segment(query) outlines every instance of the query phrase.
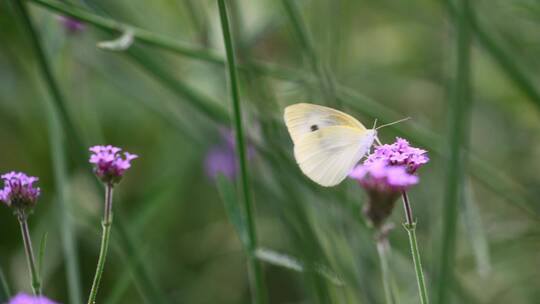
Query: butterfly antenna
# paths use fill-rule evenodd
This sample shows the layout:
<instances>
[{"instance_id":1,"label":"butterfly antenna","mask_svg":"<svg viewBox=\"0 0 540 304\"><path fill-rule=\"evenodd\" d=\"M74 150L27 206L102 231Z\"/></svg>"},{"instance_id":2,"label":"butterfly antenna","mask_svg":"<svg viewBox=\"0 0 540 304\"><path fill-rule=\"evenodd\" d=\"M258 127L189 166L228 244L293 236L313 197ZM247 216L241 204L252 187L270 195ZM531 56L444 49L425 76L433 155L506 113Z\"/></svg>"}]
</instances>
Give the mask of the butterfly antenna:
<instances>
[{"instance_id":1,"label":"butterfly antenna","mask_svg":"<svg viewBox=\"0 0 540 304\"><path fill-rule=\"evenodd\" d=\"M399 123L406 121L411 119L411 117L407 117L402 119L386 124L382 125L376 128L375 130L381 129L381 128L393 125Z\"/></svg>"},{"instance_id":2,"label":"butterfly antenna","mask_svg":"<svg viewBox=\"0 0 540 304\"><path fill-rule=\"evenodd\" d=\"M373 128L371 129L376 129L377 119L376 117L374 121Z\"/></svg>"},{"instance_id":3,"label":"butterfly antenna","mask_svg":"<svg viewBox=\"0 0 540 304\"><path fill-rule=\"evenodd\" d=\"M375 136L375 140L378 145L381 146L382 146L382 144L378 137L379 136Z\"/></svg>"}]
</instances>

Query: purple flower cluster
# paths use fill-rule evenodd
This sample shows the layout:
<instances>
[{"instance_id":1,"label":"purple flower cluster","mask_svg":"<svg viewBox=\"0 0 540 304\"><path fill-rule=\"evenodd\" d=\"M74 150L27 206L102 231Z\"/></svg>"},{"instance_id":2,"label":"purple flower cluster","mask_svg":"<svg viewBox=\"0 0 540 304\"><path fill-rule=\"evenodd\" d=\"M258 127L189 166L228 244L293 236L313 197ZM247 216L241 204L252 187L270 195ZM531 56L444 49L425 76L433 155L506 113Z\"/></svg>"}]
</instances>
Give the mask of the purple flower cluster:
<instances>
[{"instance_id":1,"label":"purple flower cluster","mask_svg":"<svg viewBox=\"0 0 540 304\"><path fill-rule=\"evenodd\" d=\"M93 153L90 158L89 162L94 165L94 172L99 179L105 183L112 185L119 182L126 170L130 168L132 160L138 157L137 155L126 152L123 153L124 157L122 157L122 149L109 145L105 146L94 146L89 149Z\"/></svg>"},{"instance_id":2,"label":"purple flower cluster","mask_svg":"<svg viewBox=\"0 0 540 304\"><path fill-rule=\"evenodd\" d=\"M40 194L40 188L33 185L39 179L36 177L29 176L21 172L10 172L1 176L4 182L4 188L0 190L0 201L4 202L6 205L11 206L17 209L23 209L31 208L35 205Z\"/></svg>"},{"instance_id":3,"label":"purple flower cluster","mask_svg":"<svg viewBox=\"0 0 540 304\"><path fill-rule=\"evenodd\" d=\"M419 168L430 161L427 155L427 151L419 148L411 147L408 141L402 138L397 137L395 143L391 144L387 144L376 147L374 153L368 156L364 164L374 163L372 162L382 161L392 166L406 166L408 173L414 173Z\"/></svg>"},{"instance_id":4,"label":"purple flower cluster","mask_svg":"<svg viewBox=\"0 0 540 304\"><path fill-rule=\"evenodd\" d=\"M397 138L395 143L391 144L387 144L376 147L374 153L368 156L364 162L353 169L349 175L350 178L356 179L368 195L368 201L364 207L364 213L373 226L380 228L386 218L390 215L396 200L403 192L419 182L419 178L414 174L418 169L429 161L426 151L422 149L411 147L406 139Z\"/></svg>"},{"instance_id":5,"label":"purple flower cluster","mask_svg":"<svg viewBox=\"0 0 540 304\"><path fill-rule=\"evenodd\" d=\"M12 298L10 300L7 304L57 304L57 303L49 299L44 296L34 296L23 293L18 294Z\"/></svg>"},{"instance_id":6,"label":"purple flower cluster","mask_svg":"<svg viewBox=\"0 0 540 304\"><path fill-rule=\"evenodd\" d=\"M371 189L382 192L402 191L418 183L418 177L407 172L404 166L392 166L387 164L381 160L368 162L353 169L349 175L352 178L357 179L362 186L367 189Z\"/></svg>"},{"instance_id":7,"label":"purple flower cluster","mask_svg":"<svg viewBox=\"0 0 540 304\"><path fill-rule=\"evenodd\" d=\"M73 18L61 15L57 17L59 18L58 19L68 33L73 34L84 31L86 27L85 24Z\"/></svg>"}]
</instances>

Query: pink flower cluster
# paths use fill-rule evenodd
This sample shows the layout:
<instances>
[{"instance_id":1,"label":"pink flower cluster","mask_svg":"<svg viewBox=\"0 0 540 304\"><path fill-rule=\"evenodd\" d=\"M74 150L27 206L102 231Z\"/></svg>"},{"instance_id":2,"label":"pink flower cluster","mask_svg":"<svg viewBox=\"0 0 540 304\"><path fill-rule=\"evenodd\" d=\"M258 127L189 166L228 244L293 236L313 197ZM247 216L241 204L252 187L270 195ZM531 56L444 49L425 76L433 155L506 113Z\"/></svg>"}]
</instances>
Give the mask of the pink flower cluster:
<instances>
[{"instance_id":1,"label":"pink flower cluster","mask_svg":"<svg viewBox=\"0 0 540 304\"><path fill-rule=\"evenodd\" d=\"M383 161L377 160L357 167L353 169L349 176L359 181L362 187L372 189L381 192L388 192L405 190L405 189L418 183L418 177L408 173L404 166L392 166L387 164Z\"/></svg>"},{"instance_id":2,"label":"pink flower cluster","mask_svg":"<svg viewBox=\"0 0 540 304\"><path fill-rule=\"evenodd\" d=\"M44 296L34 296L23 293L18 294L12 298L10 300L7 304L58 304Z\"/></svg>"},{"instance_id":3,"label":"pink flower cluster","mask_svg":"<svg viewBox=\"0 0 540 304\"><path fill-rule=\"evenodd\" d=\"M33 207L37 201L40 194L40 188L32 185L39 179L36 177L29 176L21 172L10 172L1 176L4 182L4 188L0 190L0 201L4 202L7 205L16 208L20 208L24 209Z\"/></svg>"},{"instance_id":4,"label":"pink flower cluster","mask_svg":"<svg viewBox=\"0 0 540 304\"><path fill-rule=\"evenodd\" d=\"M429 162L429 158L427 155L427 151L416 147L411 147L408 141L402 138L397 137L395 143L391 144L387 144L376 147L374 153L368 156L364 164L368 164L379 161L382 161L392 166L405 166L409 173L414 173L420 167Z\"/></svg>"},{"instance_id":5,"label":"pink flower cluster","mask_svg":"<svg viewBox=\"0 0 540 304\"><path fill-rule=\"evenodd\" d=\"M112 185L120 181L126 170L130 168L132 160L138 157L137 155L127 152L121 153L122 149L109 145L105 146L94 146L89 149L93 153L90 158L89 162L94 165L94 172L99 179L105 183Z\"/></svg>"},{"instance_id":6,"label":"pink flower cluster","mask_svg":"<svg viewBox=\"0 0 540 304\"><path fill-rule=\"evenodd\" d=\"M415 171L428 162L427 151L410 146L407 140L401 138L397 138L395 143L382 145L376 147L374 153L368 156L366 160L362 164L357 166L350 172L349 177L356 179L368 195L368 200L364 206L363 212L374 227L380 228L386 219L390 214L398 197L405 191L419 182L418 176L414 175Z\"/></svg>"}]
</instances>

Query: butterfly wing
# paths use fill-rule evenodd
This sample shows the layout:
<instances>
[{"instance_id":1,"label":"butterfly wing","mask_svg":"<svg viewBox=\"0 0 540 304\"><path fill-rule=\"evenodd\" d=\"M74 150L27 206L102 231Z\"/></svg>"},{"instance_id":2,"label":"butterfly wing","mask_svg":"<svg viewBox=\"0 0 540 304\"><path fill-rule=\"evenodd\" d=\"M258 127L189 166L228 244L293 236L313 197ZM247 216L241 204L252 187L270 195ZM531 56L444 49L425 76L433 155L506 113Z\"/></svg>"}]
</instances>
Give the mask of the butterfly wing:
<instances>
[{"instance_id":1,"label":"butterfly wing","mask_svg":"<svg viewBox=\"0 0 540 304\"><path fill-rule=\"evenodd\" d=\"M375 131L342 126L331 126L309 133L304 136L295 144L294 151L295 158L303 173L315 182L326 187L337 185L346 178L348 174L355 165L366 153L373 143L375 136Z\"/></svg>"},{"instance_id":2,"label":"butterfly wing","mask_svg":"<svg viewBox=\"0 0 540 304\"><path fill-rule=\"evenodd\" d=\"M366 129L358 120L347 114L334 109L318 105L306 103L298 103L285 108L284 119L289 132L292 139L295 144L304 136L320 129L332 126L344 126L358 129L361 131L365 131Z\"/></svg>"}]
</instances>

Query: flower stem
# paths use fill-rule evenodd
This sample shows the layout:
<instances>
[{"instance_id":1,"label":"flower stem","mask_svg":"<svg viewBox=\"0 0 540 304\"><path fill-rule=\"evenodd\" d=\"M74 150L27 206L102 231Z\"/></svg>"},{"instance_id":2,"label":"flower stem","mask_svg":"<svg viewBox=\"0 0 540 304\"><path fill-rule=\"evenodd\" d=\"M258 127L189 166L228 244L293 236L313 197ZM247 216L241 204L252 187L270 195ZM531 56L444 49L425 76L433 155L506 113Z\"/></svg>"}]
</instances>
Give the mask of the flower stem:
<instances>
[{"instance_id":1,"label":"flower stem","mask_svg":"<svg viewBox=\"0 0 540 304\"><path fill-rule=\"evenodd\" d=\"M416 223L413 219L413 215L411 205L410 205L408 196L406 192L402 192L402 198L407 220L404 226L407 231L409 238L415 271L418 285L420 298L422 304L427 304L429 303L426 285L425 286L425 281L422 268L421 259L418 247L415 230L416 228Z\"/></svg>"},{"instance_id":2,"label":"flower stem","mask_svg":"<svg viewBox=\"0 0 540 304\"><path fill-rule=\"evenodd\" d=\"M393 304L397 303L395 295L392 288L392 280L391 271L389 265L389 261L390 249L389 245L388 240L385 236L377 237L376 245L381 265L382 279L386 302L388 304Z\"/></svg>"},{"instance_id":3,"label":"flower stem","mask_svg":"<svg viewBox=\"0 0 540 304\"><path fill-rule=\"evenodd\" d=\"M18 215L18 219L20 224L24 246L31 277L31 283L34 295L37 296L41 296L41 282L39 276L33 251L31 239L27 222L27 216L25 211L20 211Z\"/></svg>"},{"instance_id":4,"label":"flower stem","mask_svg":"<svg viewBox=\"0 0 540 304\"><path fill-rule=\"evenodd\" d=\"M241 197L244 207L248 237L247 251L248 267L252 297L252 303L261 304L266 303L266 292L264 282L264 277L261 265L257 260L255 254L257 247L257 237L254 213L251 198L249 180L249 174L247 166L246 147L244 139L244 126L243 126L241 105L236 72L236 62L227 8L225 0L218 0L219 10L222 30L226 53L230 95L233 109L233 117L237 155L237 159L240 167L240 189Z\"/></svg>"},{"instance_id":5,"label":"flower stem","mask_svg":"<svg viewBox=\"0 0 540 304\"><path fill-rule=\"evenodd\" d=\"M112 206L113 186L110 184L106 184L105 198L104 217L102 223L103 230L102 237L101 246L96 271L88 301L88 304L95 304L98 290L102 274L104 269L108 248L113 217L112 210Z\"/></svg>"}]
</instances>

